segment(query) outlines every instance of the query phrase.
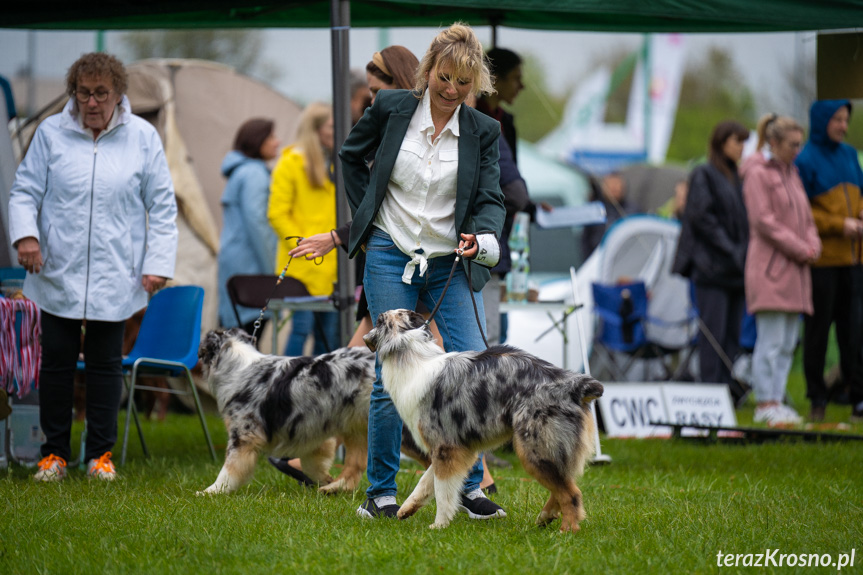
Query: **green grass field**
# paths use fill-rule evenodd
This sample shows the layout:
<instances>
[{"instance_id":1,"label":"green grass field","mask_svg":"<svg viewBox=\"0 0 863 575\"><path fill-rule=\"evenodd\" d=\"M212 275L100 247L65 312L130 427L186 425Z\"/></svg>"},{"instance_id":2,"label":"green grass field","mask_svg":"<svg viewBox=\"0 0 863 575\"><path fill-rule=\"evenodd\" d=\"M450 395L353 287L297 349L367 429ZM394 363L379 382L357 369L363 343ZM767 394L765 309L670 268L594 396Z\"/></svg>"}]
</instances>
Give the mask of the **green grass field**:
<instances>
[{"instance_id":1,"label":"green grass field","mask_svg":"<svg viewBox=\"0 0 863 575\"><path fill-rule=\"evenodd\" d=\"M409 520L360 520L355 514L367 483L357 493L325 497L282 476L262 458L253 482L231 496L196 497L195 492L211 484L221 467L209 459L196 416L171 413L165 423L145 422L145 432L153 457L145 460L133 434L128 464L118 469L122 479L112 484L88 481L77 468L61 484L36 484L29 479L33 470L14 465L0 472L0 573L375 573L644 573L835 572L838 567L778 567L780 554L829 554L837 562L842 554L855 554L854 566L846 566L841 572L863 572L863 442L820 444L789 442L755 445L698 444L682 440L603 440L603 451L614 459L610 465L590 467L580 483L589 517L575 536L558 533L559 522L540 529L533 522L548 493L525 474L511 454L501 454L515 463L512 469L493 469L500 492L494 497L508 512L507 518L478 522L459 514L446 531L428 530L434 514L434 502ZM717 567L717 553L756 554L778 549L767 569L748 567ZM399 475L399 501L403 501L416 483L418 467L407 465ZM208 421L222 459L226 437L222 421L213 415ZM831 405L828 420L847 421L849 408ZM795 374L790 393L803 408L801 382ZM752 405L738 411L739 424L751 423ZM863 425L847 431L863 435Z\"/></svg>"}]
</instances>

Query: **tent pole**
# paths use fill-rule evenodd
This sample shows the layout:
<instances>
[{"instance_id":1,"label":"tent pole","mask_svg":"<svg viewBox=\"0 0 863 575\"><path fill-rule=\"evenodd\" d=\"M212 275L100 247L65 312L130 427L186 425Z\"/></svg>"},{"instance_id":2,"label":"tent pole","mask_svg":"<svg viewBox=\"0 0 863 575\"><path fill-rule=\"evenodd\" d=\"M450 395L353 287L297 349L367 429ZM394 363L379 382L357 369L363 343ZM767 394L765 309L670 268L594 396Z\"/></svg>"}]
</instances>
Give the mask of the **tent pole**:
<instances>
[{"instance_id":1,"label":"tent pole","mask_svg":"<svg viewBox=\"0 0 863 575\"><path fill-rule=\"evenodd\" d=\"M332 157L336 190L337 227L352 219L344 187L343 174L337 153L346 138L351 125L349 84L350 74L349 47L350 13L350 0L331 0L331 51L333 87L334 148ZM354 300L354 261L349 259L345 250L336 249L338 260L338 280L334 296L340 319L340 345L346 345L354 331L354 313L352 304Z\"/></svg>"}]
</instances>

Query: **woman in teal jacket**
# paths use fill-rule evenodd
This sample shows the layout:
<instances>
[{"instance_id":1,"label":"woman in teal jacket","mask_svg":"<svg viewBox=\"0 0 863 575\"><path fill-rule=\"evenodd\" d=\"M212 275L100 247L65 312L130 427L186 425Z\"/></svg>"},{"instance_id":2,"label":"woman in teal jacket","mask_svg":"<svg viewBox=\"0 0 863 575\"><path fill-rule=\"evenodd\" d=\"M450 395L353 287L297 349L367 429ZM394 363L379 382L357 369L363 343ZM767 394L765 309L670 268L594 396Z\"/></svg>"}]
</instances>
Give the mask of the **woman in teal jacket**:
<instances>
[{"instance_id":1,"label":"woman in teal jacket","mask_svg":"<svg viewBox=\"0 0 863 575\"><path fill-rule=\"evenodd\" d=\"M218 260L219 306L219 317L221 325L225 327L239 326L227 291L227 281L235 274L272 274L275 266L276 236L266 216L270 189L270 171L266 163L277 156L280 142L274 133L274 122L268 119L254 118L247 121L240 127L235 137L233 148L223 160L221 171L228 180L222 197L223 221ZM251 334L254 329L253 323L259 316L260 310L238 306L241 327Z\"/></svg>"}]
</instances>

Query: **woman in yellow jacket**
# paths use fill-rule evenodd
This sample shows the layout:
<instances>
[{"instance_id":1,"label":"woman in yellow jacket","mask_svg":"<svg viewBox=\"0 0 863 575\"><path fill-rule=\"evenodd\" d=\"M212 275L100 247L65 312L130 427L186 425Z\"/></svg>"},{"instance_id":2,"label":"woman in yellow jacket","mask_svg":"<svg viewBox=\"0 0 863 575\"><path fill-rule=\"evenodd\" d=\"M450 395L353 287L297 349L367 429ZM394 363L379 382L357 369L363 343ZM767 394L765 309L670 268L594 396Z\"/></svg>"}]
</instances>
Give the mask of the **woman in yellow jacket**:
<instances>
[{"instance_id":1,"label":"woman in yellow jacket","mask_svg":"<svg viewBox=\"0 0 863 575\"><path fill-rule=\"evenodd\" d=\"M285 239L290 236L308 237L323 229L334 229L336 225L335 187L330 177L331 156L333 147L333 123L331 106L321 103L313 103L306 107L301 116L295 144L285 149L272 174L271 190L268 208L268 218L279 239L276 273L280 273L288 262L290 250L297 246L297 238ZM306 339L316 324L314 355L325 353L338 347L338 316L336 312L314 312L296 311L292 318L292 328L285 351L285 356L301 356ZM334 256L315 261L296 258L291 262L286 275L299 279L313 296L329 296L337 279L337 260Z\"/></svg>"}]
</instances>

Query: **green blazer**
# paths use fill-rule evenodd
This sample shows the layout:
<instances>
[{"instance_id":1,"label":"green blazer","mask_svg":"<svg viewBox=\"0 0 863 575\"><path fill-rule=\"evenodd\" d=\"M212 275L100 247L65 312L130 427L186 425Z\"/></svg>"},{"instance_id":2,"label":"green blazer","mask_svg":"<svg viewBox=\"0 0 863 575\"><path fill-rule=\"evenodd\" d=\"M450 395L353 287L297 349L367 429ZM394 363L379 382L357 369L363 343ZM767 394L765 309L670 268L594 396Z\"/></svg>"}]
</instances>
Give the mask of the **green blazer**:
<instances>
[{"instance_id":1,"label":"green blazer","mask_svg":"<svg viewBox=\"0 0 863 575\"><path fill-rule=\"evenodd\" d=\"M348 250L351 258L355 256L367 240L378 212L386 195L388 183L401 145L413 115L420 101L411 90L385 90L379 92L372 107L368 109L351 131L339 153L342 164L345 188L353 216ZM463 104L459 113L458 171L455 210L456 233L493 233L500 238L505 216L504 197L499 184L499 146L500 126L497 121ZM480 291L490 277L489 269L476 264L471 270L473 291ZM369 170L366 158L375 151L373 167Z\"/></svg>"}]
</instances>

